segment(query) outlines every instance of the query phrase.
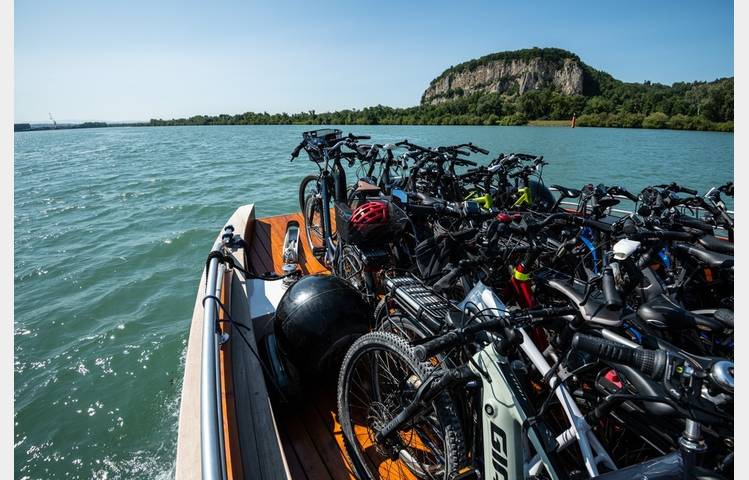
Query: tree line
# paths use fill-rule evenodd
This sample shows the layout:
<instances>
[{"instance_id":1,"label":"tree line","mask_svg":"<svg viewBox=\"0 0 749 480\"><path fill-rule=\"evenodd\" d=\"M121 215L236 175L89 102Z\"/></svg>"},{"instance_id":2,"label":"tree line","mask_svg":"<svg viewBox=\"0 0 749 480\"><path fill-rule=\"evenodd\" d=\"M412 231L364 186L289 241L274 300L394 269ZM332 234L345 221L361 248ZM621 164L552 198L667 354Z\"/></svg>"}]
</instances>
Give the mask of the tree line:
<instances>
[{"instance_id":1,"label":"tree line","mask_svg":"<svg viewBox=\"0 0 749 480\"><path fill-rule=\"evenodd\" d=\"M578 126L641 128L664 128L694 130L733 131L733 77L710 82L678 83L671 86L655 84L618 83L591 96L562 94L549 89L532 91L516 96L507 96L496 93L475 93L468 95L459 95L437 104L426 104L405 108L396 108L379 105L372 107L320 113L312 111L291 114L285 113L250 112L234 115L225 114L214 116L197 115L192 117L168 120L151 119L150 126L182 125L278 125L282 124L327 125L523 125L532 120L569 120L576 114Z\"/></svg>"},{"instance_id":2,"label":"tree line","mask_svg":"<svg viewBox=\"0 0 749 480\"><path fill-rule=\"evenodd\" d=\"M185 125L327 124L334 125L523 125L533 120L569 120L575 115L580 126L733 131L734 103L734 77L720 79L710 82L678 82L670 86L646 81L642 83L627 83L616 79L608 73L594 69L581 61L577 55L561 49L551 48L533 48L515 51L495 53L448 68L433 81L465 71L471 71L489 62L512 60L528 61L537 58L552 65L561 64L566 58L579 62L583 72L583 95L567 95L550 88L533 90L520 94L514 82L502 92L476 91L468 94L459 88L449 90L433 104L422 99L420 106L396 108L379 105L360 109L350 109L333 112L267 113L248 112L235 115L197 116L170 120L152 119L149 124L154 126Z\"/></svg>"}]
</instances>

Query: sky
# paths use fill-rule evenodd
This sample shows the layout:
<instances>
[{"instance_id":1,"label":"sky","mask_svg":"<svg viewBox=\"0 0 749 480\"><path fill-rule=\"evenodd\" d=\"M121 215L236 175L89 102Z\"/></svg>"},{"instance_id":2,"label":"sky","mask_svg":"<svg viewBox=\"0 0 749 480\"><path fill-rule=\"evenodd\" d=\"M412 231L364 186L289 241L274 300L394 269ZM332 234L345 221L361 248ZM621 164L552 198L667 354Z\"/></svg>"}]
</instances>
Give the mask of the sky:
<instances>
[{"instance_id":1,"label":"sky","mask_svg":"<svg viewBox=\"0 0 749 480\"><path fill-rule=\"evenodd\" d=\"M559 47L576 53L586 63L624 81L672 83L678 81L710 80L733 75L733 2L719 0L637 1L449 1L437 0L327 1L182 1L20 0L14 6L15 122L47 122L49 112L59 121L142 121L220 113L326 111L380 105L399 107L416 105L430 80L452 65L493 52L533 47Z\"/></svg>"}]
</instances>

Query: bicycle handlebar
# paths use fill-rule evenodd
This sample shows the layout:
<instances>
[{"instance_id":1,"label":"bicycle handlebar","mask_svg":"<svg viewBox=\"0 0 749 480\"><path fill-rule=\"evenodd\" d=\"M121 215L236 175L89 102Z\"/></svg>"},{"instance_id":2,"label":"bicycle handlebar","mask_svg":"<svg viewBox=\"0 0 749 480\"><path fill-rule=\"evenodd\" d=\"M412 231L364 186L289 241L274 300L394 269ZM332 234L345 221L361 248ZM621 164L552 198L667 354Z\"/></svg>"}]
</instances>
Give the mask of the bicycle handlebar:
<instances>
[{"instance_id":1,"label":"bicycle handlebar","mask_svg":"<svg viewBox=\"0 0 749 480\"><path fill-rule=\"evenodd\" d=\"M414 347L414 354L419 361L426 361L429 357L459 345L472 335L484 331L504 331L508 338L522 344L522 338L515 329L524 326L523 323L548 319L573 314L578 310L573 307L549 307L513 312L507 317L497 317L471 325L461 330L455 330L439 336Z\"/></svg>"},{"instance_id":2,"label":"bicycle handlebar","mask_svg":"<svg viewBox=\"0 0 749 480\"><path fill-rule=\"evenodd\" d=\"M304 147L306 143L306 141L302 141L292 152L290 161L292 161L296 158L297 158L300 152Z\"/></svg>"},{"instance_id":3,"label":"bicycle handlebar","mask_svg":"<svg viewBox=\"0 0 749 480\"><path fill-rule=\"evenodd\" d=\"M670 183L672 184L667 184L655 185L656 188L662 188L673 192L678 193L682 192L691 195L697 195L698 191L693 189L687 188L679 185L674 182Z\"/></svg>"}]
</instances>

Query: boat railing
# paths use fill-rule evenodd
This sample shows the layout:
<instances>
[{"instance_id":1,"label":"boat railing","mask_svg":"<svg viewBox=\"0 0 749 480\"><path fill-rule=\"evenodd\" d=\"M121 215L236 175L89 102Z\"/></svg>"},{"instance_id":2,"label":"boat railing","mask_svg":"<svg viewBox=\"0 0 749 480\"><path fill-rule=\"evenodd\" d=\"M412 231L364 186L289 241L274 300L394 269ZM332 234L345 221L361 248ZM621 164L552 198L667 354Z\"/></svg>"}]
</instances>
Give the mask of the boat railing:
<instances>
[{"instance_id":1,"label":"boat railing","mask_svg":"<svg viewBox=\"0 0 749 480\"><path fill-rule=\"evenodd\" d=\"M201 460L201 471L203 480L226 480L226 472L223 415L221 405L221 392L219 352L222 341L222 334L218 328L218 315L219 307L217 299L221 298L221 292L225 270L224 264L219 262L218 258L212 257L208 265L204 302L204 316L202 342L200 404ZM219 251L222 244L220 238L214 245L212 251Z\"/></svg>"}]
</instances>

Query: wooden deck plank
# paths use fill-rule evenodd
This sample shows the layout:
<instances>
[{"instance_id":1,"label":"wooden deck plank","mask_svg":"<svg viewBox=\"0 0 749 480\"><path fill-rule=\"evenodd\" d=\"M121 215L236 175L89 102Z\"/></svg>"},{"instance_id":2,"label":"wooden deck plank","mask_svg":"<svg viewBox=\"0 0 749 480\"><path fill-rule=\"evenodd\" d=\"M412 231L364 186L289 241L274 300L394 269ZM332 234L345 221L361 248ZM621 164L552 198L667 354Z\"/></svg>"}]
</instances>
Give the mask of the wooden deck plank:
<instances>
[{"instance_id":1,"label":"wooden deck plank","mask_svg":"<svg viewBox=\"0 0 749 480\"><path fill-rule=\"evenodd\" d=\"M240 449L242 453L242 462L245 478L262 478L261 464L262 460L258 454L259 450L258 445L262 443L258 437L254 424L254 420L251 416L255 409L254 386L247 381L248 378L256 378L257 371L250 357L252 354L244 343L237 328L237 335L231 337L233 372L235 380L235 403L237 411L237 422L235 426L239 437ZM232 315L235 321L249 327L243 319L247 317L239 315L241 309L239 301L235 299L235 307L232 311ZM248 337L250 332L243 331L244 336ZM232 294L236 293L234 288Z\"/></svg>"},{"instance_id":2,"label":"wooden deck plank","mask_svg":"<svg viewBox=\"0 0 749 480\"><path fill-rule=\"evenodd\" d=\"M270 243L270 222L266 219L258 219L255 223L255 227L252 236L251 253L253 268L256 273L260 274L273 271L273 266Z\"/></svg>"},{"instance_id":3,"label":"wooden deck plank","mask_svg":"<svg viewBox=\"0 0 749 480\"><path fill-rule=\"evenodd\" d=\"M287 434L291 445L285 445L284 449L292 448L303 466L306 476L311 479L317 479L330 478L330 474L323 460L317 451L315 444L318 440L310 437L298 415L299 409L293 406L287 406L277 409L279 422L282 424L282 428Z\"/></svg>"},{"instance_id":4,"label":"wooden deck plank","mask_svg":"<svg viewBox=\"0 0 749 480\"><path fill-rule=\"evenodd\" d=\"M319 455L324 461L332 478L336 480L350 480L355 478L347 463L344 455L334 437L334 430L335 424L329 416L327 420L319 415L315 405L311 404L306 404L303 409L300 416L311 438L316 439L315 446Z\"/></svg>"},{"instance_id":5,"label":"wooden deck plank","mask_svg":"<svg viewBox=\"0 0 749 480\"><path fill-rule=\"evenodd\" d=\"M324 273L328 270L316 260L309 249L306 239L306 233L303 219L300 213L258 218L256 232L253 237L253 245L258 244L262 249L253 247L251 254L251 260L258 273L269 271L282 272L282 253L287 223L292 220L297 221L300 226L299 253L299 263L303 273L308 274Z\"/></svg>"},{"instance_id":6,"label":"wooden deck plank","mask_svg":"<svg viewBox=\"0 0 749 480\"><path fill-rule=\"evenodd\" d=\"M338 447L348 471L351 472L351 468L345 455L345 448L342 429L338 421L335 394L332 392L321 392L314 406L320 418L329 425L328 429ZM391 479L418 480L416 476L412 473L399 461L394 461L388 458L385 458L376 453L373 448L366 448L366 454L372 464L378 465L381 479ZM362 433L366 431L364 426L356 426L356 431ZM352 473L351 477L355 478Z\"/></svg>"},{"instance_id":7,"label":"wooden deck plank","mask_svg":"<svg viewBox=\"0 0 749 480\"><path fill-rule=\"evenodd\" d=\"M287 224L289 220L294 219L292 215L281 215L273 218L269 224L270 250L271 260L273 264L274 271L279 273L282 271L283 261L283 247Z\"/></svg>"},{"instance_id":8,"label":"wooden deck plank","mask_svg":"<svg viewBox=\"0 0 749 480\"><path fill-rule=\"evenodd\" d=\"M282 422L279 422L279 432L281 436L282 445L284 446L284 451L289 467L291 478L295 480L307 480L308 478L300 459L293 447L290 439L288 433L285 428L281 428Z\"/></svg>"}]
</instances>

